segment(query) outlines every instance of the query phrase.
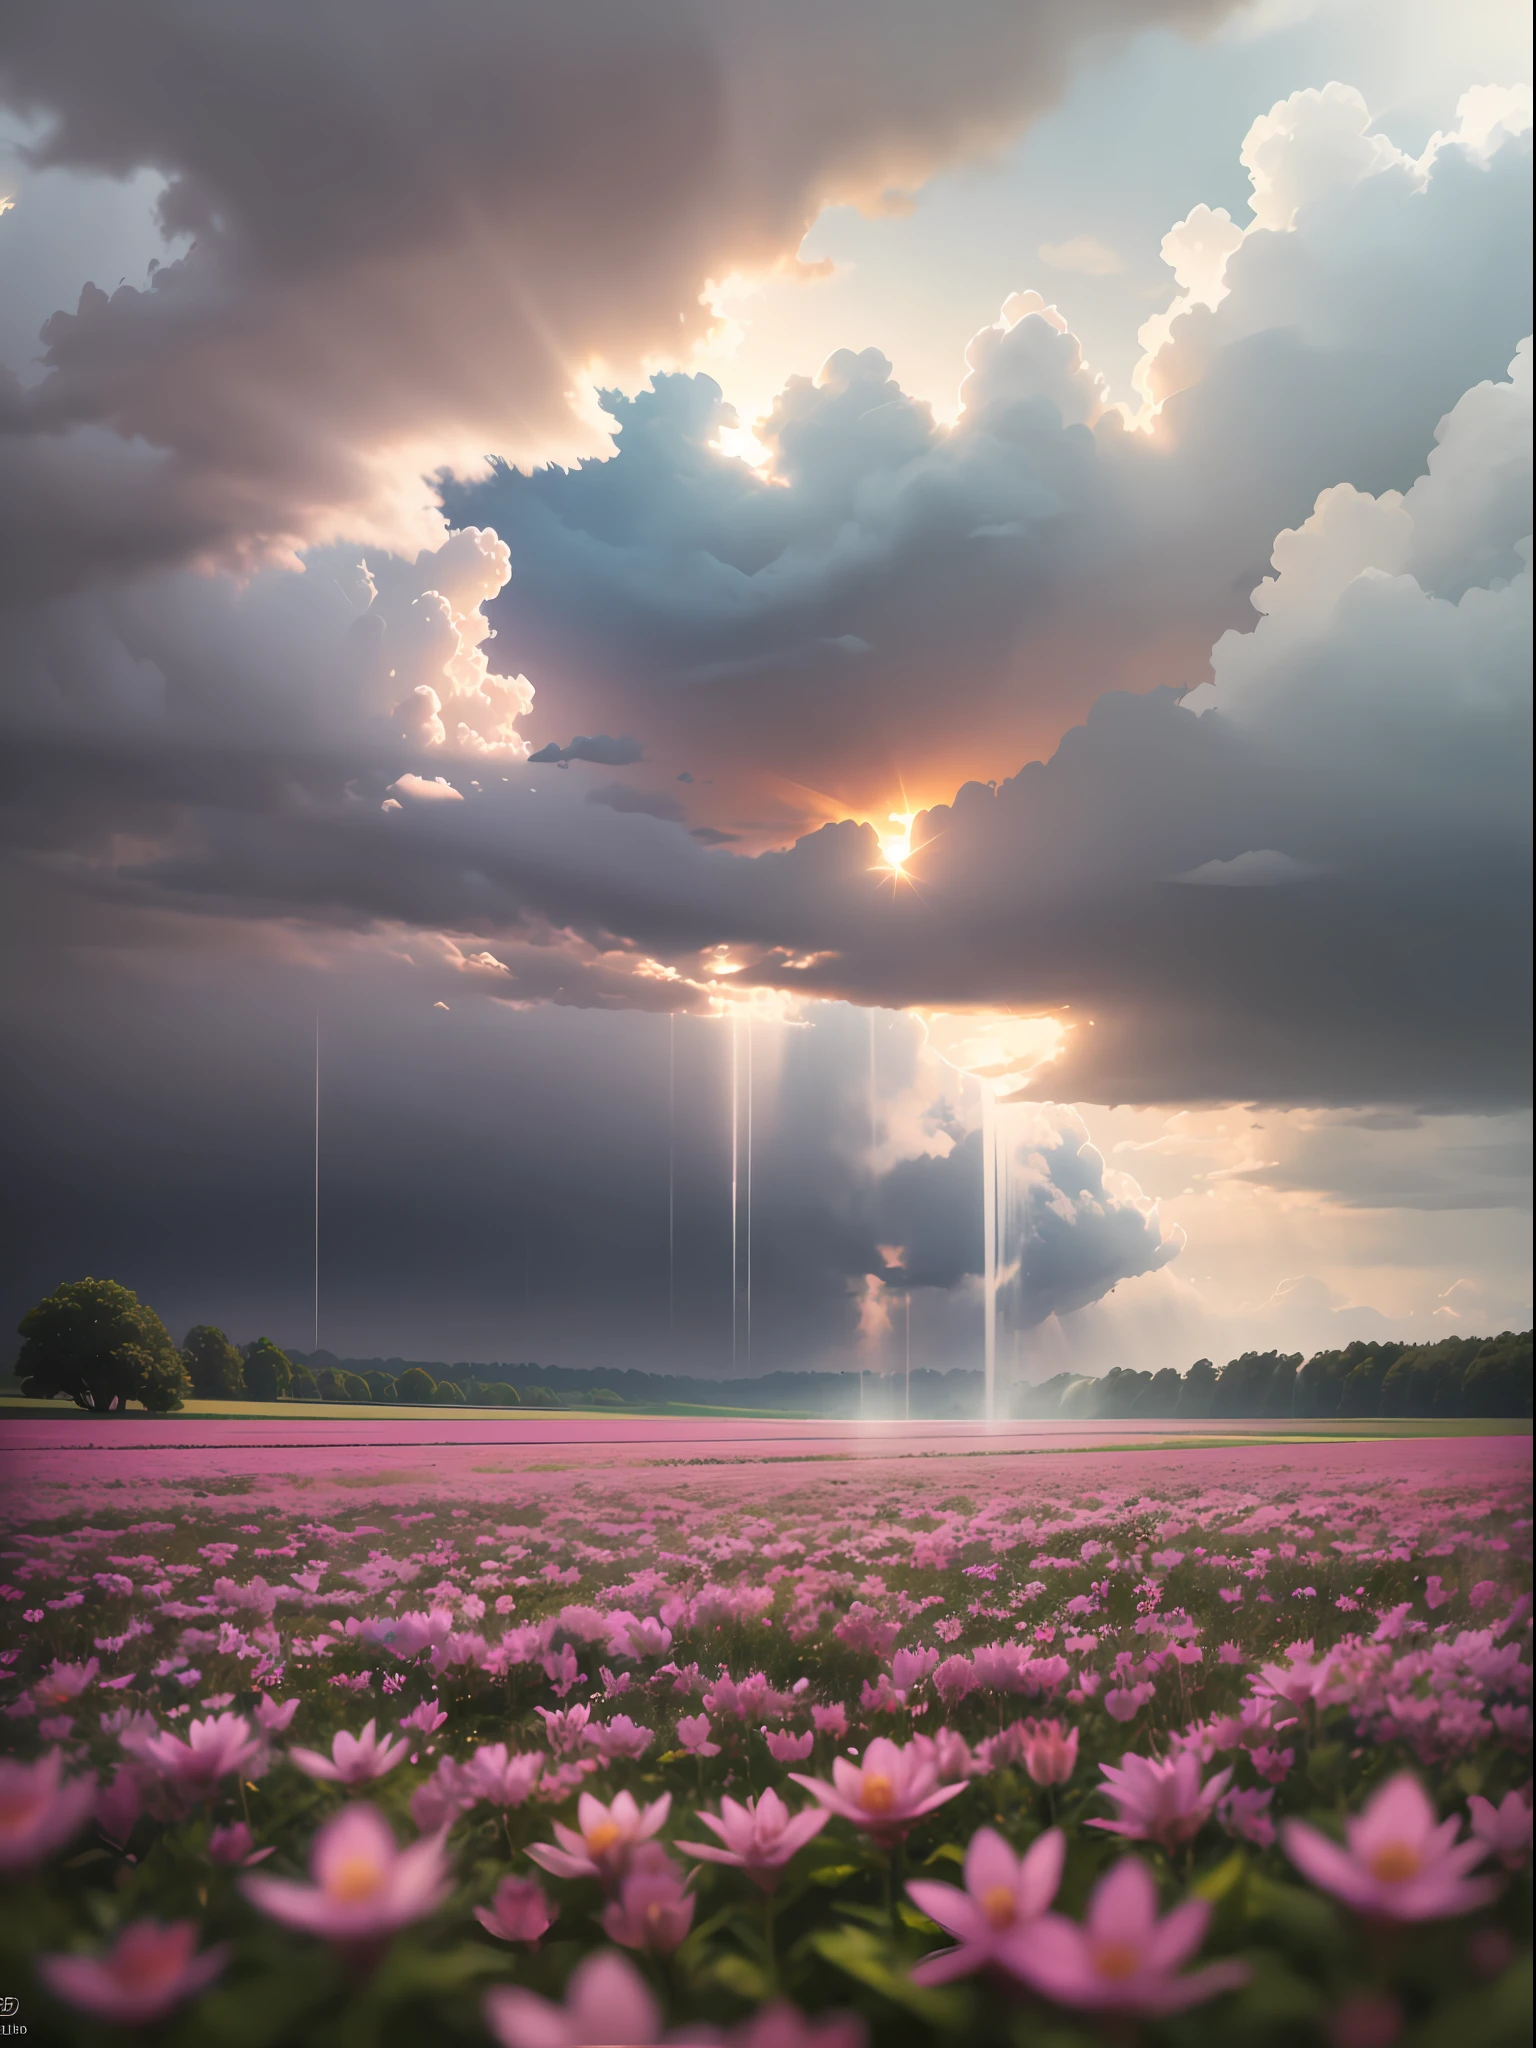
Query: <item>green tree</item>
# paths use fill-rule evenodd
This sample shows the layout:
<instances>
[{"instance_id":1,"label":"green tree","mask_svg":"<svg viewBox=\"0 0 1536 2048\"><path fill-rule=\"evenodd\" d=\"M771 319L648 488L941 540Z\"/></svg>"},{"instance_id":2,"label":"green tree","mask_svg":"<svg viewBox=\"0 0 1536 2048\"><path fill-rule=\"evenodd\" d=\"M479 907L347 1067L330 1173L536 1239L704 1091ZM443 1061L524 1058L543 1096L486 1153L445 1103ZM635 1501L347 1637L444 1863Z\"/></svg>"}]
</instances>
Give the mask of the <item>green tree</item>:
<instances>
[{"instance_id":1,"label":"green tree","mask_svg":"<svg viewBox=\"0 0 1536 2048\"><path fill-rule=\"evenodd\" d=\"M1169 1418L1175 1415L1182 1385L1181 1377L1175 1368L1165 1367L1152 1376L1150 1384L1139 1401L1135 1413L1146 1417Z\"/></svg>"},{"instance_id":2,"label":"green tree","mask_svg":"<svg viewBox=\"0 0 1536 2048\"><path fill-rule=\"evenodd\" d=\"M207 1399L240 1399L246 1394L244 1366L239 1352L222 1330L210 1325L198 1325L188 1331L181 1350L182 1361L187 1370L193 1395Z\"/></svg>"},{"instance_id":3,"label":"green tree","mask_svg":"<svg viewBox=\"0 0 1536 2048\"><path fill-rule=\"evenodd\" d=\"M1210 1359L1200 1359L1194 1363L1183 1377L1176 1412L1181 1417L1204 1418L1211 1414L1217 1378L1216 1369Z\"/></svg>"},{"instance_id":4,"label":"green tree","mask_svg":"<svg viewBox=\"0 0 1536 2048\"><path fill-rule=\"evenodd\" d=\"M548 1407L554 1408L559 1405L556 1395L547 1387L536 1385L522 1387L520 1396L522 1405Z\"/></svg>"},{"instance_id":5,"label":"green tree","mask_svg":"<svg viewBox=\"0 0 1536 2048\"><path fill-rule=\"evenodd\" d=\"M484 1386L481 1391L482 1400L489 1405L508 1406L520 1404L520 1398L516 1388L505 1382L493 1382Z\"/></svg>"},{"instance_id":6,"label":"green tree","mask_svg":"<svg viewBox=\"0 0 1536 2048\"><path fill-rule=\"evenodd\" d=\"M15 1368L27 1394L44 1399L66 1393L78 1407L101 1412L120 1411L131 1399L156 1413L178 1409L190 1385L182 1362L160 1318L120 1283L87 1279L65 1284L28 1311L17 1327L24 1341Z\"/></svg>"},{"instance_id":7,"label":"green tree","mask_svg":"<svg viewBox=\"0 0 1536 2048\"><path fill-rule=\"evenodd\" d=\"M292 1385L294 1368L285 1353L269 1338L261 1337L248 1348L245 1358L245 1378L250 1397L257 1400L272 1401L289 1397Z\"/></svg>"},{"instance_id":8,"label":"green tree","mask_svg":"<svg viewBox=\"0 0 1536 2048\"><path fill-rule=\"evenodd\" d=\"M398 1397L397 1385L394 1378L387 1373L377 1370L373 1370L363 1375L369 1391L370 1398L377 1403L394 1402Z\"/></svg>"},{"instance_id":9,"label":"green tree","mask_svg":"<svg viewBox=\"0 0 1536 2048\"><path fill-rule=\"evenodd\" d=\"M1464 1412L1469 1415L1492 1417L1520 1417L1532 1414L1532 1334L1506 1332L1484 1344L1465 1375Z\"/></svg>"},{"instance_id":10,"label":"green tree","mask_svg":"<svg viewBox=\"0 0 1536 2048\"><path fill-rule=\"evenodd\" d=\"M614 1408L627 1405L623 1396L612 1390L600 1387L591 1391L586 1398L588 1406Z\"/></svg>"},{"instance_id":11,"label":"green tree","mask_svg":"<svg viewBox=\"0 0 1536 2048\"><path fill-rule=\"evenodd\" d=\"M419 1366L413 1366L401 1373L396 1383L398 1398L403 1402L418 1404L430 1402L435 1391L436 1384L431 1375Z\"/></svg>"},{"instance_id":12,"label":"green tree","mask_svg":"<svg viewBox=\"0 0 1536 2048\"><path fill-rule=\"evenodd\" d=\"M290 1360L291 1376L288 1398L296 1400L318 1400L320 1396L318 1382L308 1366L297 1360Z\"/></svg>"},{"instance_id":13,"label":"green tree","mask_svg":"<svg viewBox=\"0 0 1536 2048\"><path fill-rule=\"evenodd\" d=\"M436 1385L430 1397L433 1404L463 1404L465 1400L464 1390L453 1381L445 1379Z\"/></svg>"}]
</instances>

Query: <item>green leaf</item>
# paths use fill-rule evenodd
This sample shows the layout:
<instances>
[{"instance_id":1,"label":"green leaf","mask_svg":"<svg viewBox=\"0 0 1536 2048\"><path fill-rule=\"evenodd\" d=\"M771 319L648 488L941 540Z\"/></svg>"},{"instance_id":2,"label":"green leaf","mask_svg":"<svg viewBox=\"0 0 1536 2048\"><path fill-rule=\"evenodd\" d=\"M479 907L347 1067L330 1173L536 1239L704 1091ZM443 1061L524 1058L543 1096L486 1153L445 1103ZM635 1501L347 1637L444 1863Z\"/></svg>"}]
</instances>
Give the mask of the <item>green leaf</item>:
<instances>
[{"instance_id":1,"label":"green leaf","mask_svg":"<svg viewBox=\"0 0 1536 2048\"><path fill-rule=\"evenodd\" d=\"M1195 1895L1216 1905L1223 1902L1241 1885L1246 1869L1246 1857L1241 1849L1234 1851L1218 1865L1201 1876L1192 1887Z\"/></svg>"},{"instance_id":2,"label":"green leaf","mask_svg":"<svg viewBox=\"0 0 1536 2048\"><path fill-rule=\"evenodd\" d=\"M737 1952L727 1952L715 1959L705 1973L722 1986L744 2000L754 2004L761 2004L769 1997L772 1987L766 1971L746 1956Z\"/></svg>"},{"instance_id":3,"label":"green leaf","mask_svg":"<svg viewBox=\"0 0 1536 2048\"><path fill-rule=\"evenodd\" d=\"M941 2033L949 2032L961 2039L970 2037L971 1997L962 1991L916 1985L890 1954L889 1950L872 1935L856 1927L820 1931L812 1939L812 1946L829 1963L898 2006L915 2014Z\"/></svg>"}]
</instances>

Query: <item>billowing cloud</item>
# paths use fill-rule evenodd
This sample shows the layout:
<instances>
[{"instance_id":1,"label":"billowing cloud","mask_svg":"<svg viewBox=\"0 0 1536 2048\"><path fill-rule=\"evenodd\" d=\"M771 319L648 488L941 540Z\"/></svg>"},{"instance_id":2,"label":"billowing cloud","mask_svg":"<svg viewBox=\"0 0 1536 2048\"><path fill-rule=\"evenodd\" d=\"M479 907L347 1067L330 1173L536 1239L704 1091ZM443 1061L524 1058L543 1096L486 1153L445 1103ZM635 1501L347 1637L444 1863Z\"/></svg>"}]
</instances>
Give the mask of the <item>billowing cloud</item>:
<instances>
[{"instance_id":1,"label":"billowing cloud","mask_svg":"<svg viewBox=\"0 0 1536 2048\"><path fill-rule=\"evenodd\" d=\"M702 297L710 280L787 263L824 203L866 203L1001 140L1056 97L1081 46L1163 19L1197 27L1226 11L1219 0L1098 0L1066 12L981 0L877 10L863 0L759 6L664 0L639 12L617 0L585 0L555 9L522 0L443 0L426 14L409 0L244 0L206 12L156 0L128 14L102 0L18 0L0 51L0 97L32 125L31 162L116 179L156 173L169 256L143 285L102 278L42 322L43 377L0 391L0 557L12 597L210 552L236 557L337 538L420 546L438 537L421 473L498 448L526 460L601 444L578 395L599 361L628 383L648 356L685 351L713 320Z\"/></svg>"},{"instance_id":2,"label":"billowing cloud","mask_svg":"<svg viewBox=\"0 0 1536 2048\"><path fill-rule=\"evenodd\" d=\"M720 457L713 444L732 417L708 377L659 376L639 395L604 394L618 449L613 460L523 475L501 468L484 485L447 490L452 517L492 526L510 547L511 579L488 611L552 701L586 728L637 733L650 756L715 778L714 824L781 841L810 822L925 802L1052 747L1104 692L1199 682L1222 629L1253 624L1249 599L1280 529L1301 524L1322 489L1344 481L1372 494L1411 485L1438 420L1478 380L1500 376L1528 323L1529 146L1467 105L1460 129L1413 160L1376 135L1358 93L1298 93L1256 124L1248 148L1255 214L1247 229L1198 206L1163 245L1182 290L1145 333L1142 425L1130 429L1058 311L1035 290L1020 290L969 346L959 422L945 429L900 388L879 349L837 350L815 378L795 377L755 431L772 475Z\"/></svg>"}]
</instances>

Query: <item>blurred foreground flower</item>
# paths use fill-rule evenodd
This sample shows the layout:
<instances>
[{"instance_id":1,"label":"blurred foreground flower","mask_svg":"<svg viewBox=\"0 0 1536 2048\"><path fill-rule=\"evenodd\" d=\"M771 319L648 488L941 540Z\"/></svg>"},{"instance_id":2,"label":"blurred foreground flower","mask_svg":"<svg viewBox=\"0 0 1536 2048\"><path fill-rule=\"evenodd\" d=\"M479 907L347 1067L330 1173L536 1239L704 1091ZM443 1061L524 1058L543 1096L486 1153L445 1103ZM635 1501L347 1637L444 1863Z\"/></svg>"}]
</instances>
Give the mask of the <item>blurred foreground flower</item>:
<instances>
[{"instance_id":1,"label":"blurred foreground flower","mask_svg":"<svg viewBox=\"0 0 1536 2048\"><path fill-rule=\"evenodd\" d=\"M55 1747L30 1766L0 1758L0 1874L16 1875L32 1870L77 1832L92 1810L98 1792L94 1779L63 1780L63 1756Z\"/></svg>"},{"instance_id":2,"label":"blurred foreground flower","mask_svg":"<svg viewBox=\"0 0 1536 2048\"><path fill-rule=\"evenodd\" d=\"M883 1737L870 1742L859 1767L841 1757L833 1759L833 1784L795 1773L791 1774L828 1812L849 1820L884 1846L900 1840L916 1821L964 1791L964 1782L940 1787L936 1760L930 1748L927 1754L914 1743L902 1747Z\"/></svg>"},{"instance_id":3,"label":"blurred foreground flower","mask_svg":"<svg viewBox=\"0 0 1536 2048\"><path fill-rule=\"evenodd\" d=\"M224 1944L195 1955L198 1930L192 1921L163 1925L147 1918L124 1929L110 1949L100 1956L56 1954L40 1958L39 1974L56 1997L84 2012L117 2025L142 2026L159 2020L212 1983L225 1967L229 1950Z\"/></svg>"},{"instance_id":4,"label":"blurred foreground flower","mask_svg":"<svg viewBox=\"0 0 1536 2048\"><path fill-rule=\"evenodd\" d=\"M561 2006L519 1988L497 1987L487 1994L483 2010L490 2030L504 2048L620 2048L649 2048L663 2039L659 2007L636 1968L614 1950L589 1955L574 1970Z\"/></svg>"},{"instance_id":5,"label":"blurred foreground flower","mask_svg":"<svg viewBox=\"0 0 1536 2048\"><path fill-rule=\"evenodd\" d=\"M167 1731L121 1737L125 1748L156 1771L174 1789L195 1798L210 1798L224 1777L248 1771L263 1754L262 1742L242 1715L225 1713L188 1723L186 1741Z\"/></svg>"},{"instance_id":6,"label":"blurred foreground flower","mask_svg":"<svg viewBox=\"0 0 1536 2048\"><path fill-rule=\"evenodd\" d=\"M242 1879L242 1888L254 1905L281 1924L320 1935L341 1945L368 1944L432 1913L448 1895L450 1882L440 1833L424 1837L401 1852L383 1816L371 1804L359 1803L334 1816L316 1835L309 1858L314 1885L263 1875Z\"/></svg>"},{"instance_id":7,"label":"blurred foreground flower","mask_svg":"<svg viewBox=\"0 0 1536 2048\"><path fill-rule=\"evenodd\" d=\"M957 1946L925 1956L911 1972L919 1984L936 1984L975 1972L999 1960L1005 1944L1023 1926L1044 1914L1057 1895L1065 1856L1065 1837L1058 1828L1042 1834L1021 1859L997 1831L983 1827L972 1837L964 1861L965 1889L927 1880L912 1880L906 1889L918 1907L958 1942Z\"/></svg>"},{"instance_id":8,"label":"blurred foreground flower","mask_svg":"<svg viewBox=\"0 0 1536 2048\"><path fill-rule=\"evenodd\" d=\"M1044 1996L1068 2007L1154 2016L1180 2011L1247 1982L1250 1972L1243 1962L1223 1961L1186 1976L1176 1974L1200 1947L1212 1909L1204 1900L1188 1900L1159 1921L1155 1885L1150 1872L1138 1858L1124 1856L1093 1888L1083 1926L1051 1913L1026 1927L1005 1955L1008 1967Z\"/></svg>"},{"instance_id":9,"label":"blurred foreground flower","mask_svg":"<svg viewBox=\"0 0 1536 2048\"><path fill-rule=\"evenodd\" d=\"M358 1737L345 1730L338 1731L333 1739L331 1757L300 1746L288 1751L290 1761L313 1779L351 1786L375 1781L389 1774L407 1755L410 1745L403 1739L378 1736L376 1720L370 1719Z\"/></svg>"},{"instance_id":10,"label":"blurred foreground flower","mask_svg":"<svg viewBox=\"0 0 1536 2048\"><path fill-rule=\"evenodd\" d=\"M1369 1917L1413 1921L1455 1916L1485 1904L1499 1889L1494 1879L1469 1879L1465 1874L1488 1855L1488 1846L1477 1839L1458 1841L1460 1822L1454 1815L1441 1823L1419 1780L1410 1771L1399 1772L1373 1795L1361 1813L1346 1822L1346 1847L1341 1847L1311 1824L1293 1819L1282 1826L1285 1852L1309 1880Z\"/></svg>"},{"instance_id":11,"label":"blurred foreground flower","mask_svg":"<svg viewBox=\"0 0 1536 2048\"><path fill-rule=\"evenodd\" d=\"M782 1799L770 1786L755 1800L740 1802L723 1796L719 1816L700 1810L694 1817L719 1837L720 1846L680 1841L677 1846L697 1859L740 1868L765 1892L776 1888L786 1862L824 1827L829 1816L825 1810L808 1810L793 1816Z\"/></svg>"}]
</instances>

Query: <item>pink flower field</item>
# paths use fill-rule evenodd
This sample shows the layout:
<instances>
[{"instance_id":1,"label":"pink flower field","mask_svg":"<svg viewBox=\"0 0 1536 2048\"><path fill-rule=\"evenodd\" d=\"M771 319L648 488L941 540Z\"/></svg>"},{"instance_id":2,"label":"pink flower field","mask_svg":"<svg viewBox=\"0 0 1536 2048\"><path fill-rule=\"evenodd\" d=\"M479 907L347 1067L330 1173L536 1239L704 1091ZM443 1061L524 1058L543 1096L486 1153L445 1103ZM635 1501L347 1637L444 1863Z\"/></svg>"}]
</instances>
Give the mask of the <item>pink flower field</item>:
<instances>
[{"instance_id":1,"label":"pink flower field","mask_svg":"<svg viewBox=\"0 0 1536 2048\"><path fill-rule=\"evenodd\" d=\"M1469 2048L1528 2040L1531 1796L1530 1438L1517 1436L1093 1450L1092 1434L888 1432L675 1424L499 1432L472 1425L201 1425L28 1423L9 1428L3 1570L0 1985L34 2041L271 2044L507 2043L509 2048L600 2048L673 2041L761 2048L1125 2042Z\"/></svg>"}]
</instances>

